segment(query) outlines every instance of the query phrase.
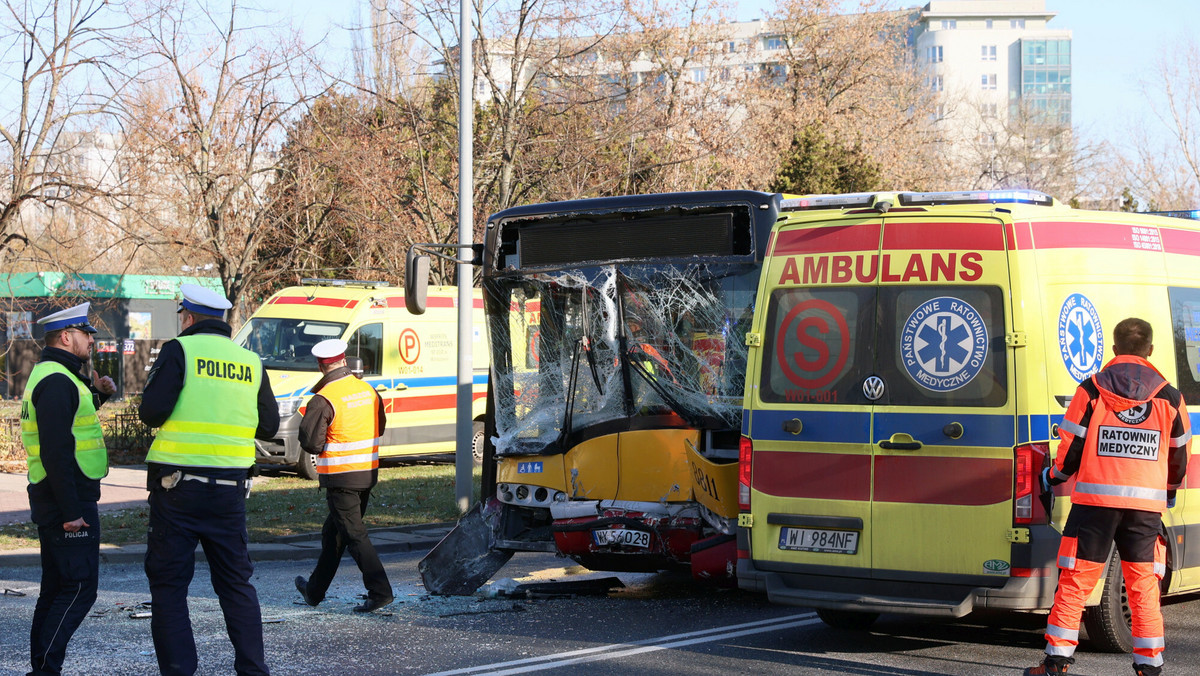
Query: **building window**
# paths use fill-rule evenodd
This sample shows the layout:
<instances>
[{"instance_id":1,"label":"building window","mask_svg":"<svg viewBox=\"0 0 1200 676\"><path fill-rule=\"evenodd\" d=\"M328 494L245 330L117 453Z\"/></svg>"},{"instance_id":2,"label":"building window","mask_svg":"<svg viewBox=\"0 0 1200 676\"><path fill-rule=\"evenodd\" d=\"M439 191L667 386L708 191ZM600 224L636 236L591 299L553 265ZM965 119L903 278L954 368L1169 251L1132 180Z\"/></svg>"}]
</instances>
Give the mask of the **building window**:
<instances>
[{"instance_id":1,"label":"building window","mask_svg":"<svg viewBox=\"0 0 1200 676\"><path fill-rule=\"evenodd\" d=\"M942 30L951 30L957 28L957 20L941 20L940 24Z\"/></svg>"},{"instance_id":2,"label":"building window","mask_svg":"<svg viewBox=\"0 0 1200 676\"><path fill-rule=\"evenodd\" d=\"M930 84L931 91L935 92L939 92L943 91L943 76L939 75L933 77L929 80Z\"/></svg>"},{"instance_id":3,"label":"building window","mask_svg":"<svg viewBox=\"0 0 1200 676\"><path fill-rule=\"evenodd\" d=\"M728 41L726 44L726 49L727 53L736 53L736 41Z\"/></svg>"},{"instance_id":4,"label":"building window","mask_svg":"<svg viewBox=\"0 0 1200 676\"><path fill-rule=\"evenodd\" d=\"M936 122L945 119L946 113L946 106L943 104L939 104L935 106L932 115L932 119Z\"/></svg>"},{"instance_id":5,"label":"building window","mask_svg":"<svg viewBox=\"0 0 1200 676\"><path fill-rule=\"evenodd\" d=\"M981 115L985 118L996 118L998 114L998 104L994 103L986 103L981 105Z\"/></svg>"},{"instance_id":6,"label":"building window","mask_svg":"<svg viewBox=\"0 0 1200 676\"><path fill-rule=\"evenodd\" d=\"M782 36L772 36L764 39L764 48L768 50L776 50L783 49L785 45L784 40Z\"/></svg>"},{"instance_id":7,"label":"building window","mask_svg":"<svg viewBox=\"0 0 1200 676\"><path fill-rule=\"evenodd\" d=\"M980 134L979 141L982 146L988 148L994 148L997 143L997 137L995 133L984 132Z\"/></svg>"},{"instance_id":8,"label":"building window","mask_svg":"<svg viewBox=\"0 0 1200 676\"><path fill-rule=\"evenodd\" d=\"M691 71L691 78L694 83L701 83L705 82L706 78L706 69L702 68L692 68Z\"/></svg>"},{"instance_id":9,"label":"building window","mask_svg":"<svg viewBox=\"0 0 1200 676\"><path fill-rule=\"evenodd\" d=\"M927 48L927 59L929 63L939 63L943 62L944 58L943 46L932 46Z\"/></svg>"},{"instance_id":10,"label":"building window","mask_svg":"<svg viewBox=\"0 0 1200 676\"><path fill-rule=\"evenodd\" d=\"M997 74L985 74L981 76L981 86L983 90L997 90Z\"/></svg>"},{"instance_id":11,"label":"building window","mask_svg":"<svg viewBox=\"0 0 1200 676\"><path fill-rule=\"evenodd\" d=\"M993 29L993 20L991 19L986 19L985 22L985 28L991 30L989 29Z\"/></svg>"},{"instance_id":12,"label":"building window","mask_svg":"<svg viewBox=\"0 0 1200 676\"><path fill-rule=\"evenodd\" d=\"M1010 19L1010 29L1023 30L1025 29L1025 19Z\"/></svg>"},{"instance_id":13,"label":"building window","mask_svg":"<svg viewBox=\"0 0 1200 676\"><path fill-rule=\"evenodd\" d=\"M986 61L997 61L997 45L981 45L981 60Z\"/></svg>"}]
</instances>

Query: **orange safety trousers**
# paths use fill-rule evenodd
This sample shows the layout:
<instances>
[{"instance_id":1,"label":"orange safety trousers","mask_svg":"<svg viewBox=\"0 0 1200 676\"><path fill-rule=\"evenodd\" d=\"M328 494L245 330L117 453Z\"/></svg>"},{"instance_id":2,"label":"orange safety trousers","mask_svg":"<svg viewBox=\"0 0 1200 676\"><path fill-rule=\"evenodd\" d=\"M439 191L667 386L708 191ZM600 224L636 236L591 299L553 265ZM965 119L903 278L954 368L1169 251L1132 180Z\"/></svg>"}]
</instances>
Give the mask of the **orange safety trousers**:
<instances>
[{"instance_id":1,"label":"orange safety trousers","mask_svg":"<svg viewBox=\"0 0 1200 676\"><path fill-rule=\"evenodd\" d=\"M1071 657L1076 649L1084 605L1099 581L1114 541L1121 558L1121 568L1132 614L1134 663L1156 666L1163 665L1164 626L1160 608L1160 581L1165 574L1166 550L1161 534L1161 517L1159 513L1074 504L1068 517L1058 554L1059 582L1046 630L1046 655ZM1116 571L1110 570L1106 584L1120 584Z\"/></svg>"}]
</instances>

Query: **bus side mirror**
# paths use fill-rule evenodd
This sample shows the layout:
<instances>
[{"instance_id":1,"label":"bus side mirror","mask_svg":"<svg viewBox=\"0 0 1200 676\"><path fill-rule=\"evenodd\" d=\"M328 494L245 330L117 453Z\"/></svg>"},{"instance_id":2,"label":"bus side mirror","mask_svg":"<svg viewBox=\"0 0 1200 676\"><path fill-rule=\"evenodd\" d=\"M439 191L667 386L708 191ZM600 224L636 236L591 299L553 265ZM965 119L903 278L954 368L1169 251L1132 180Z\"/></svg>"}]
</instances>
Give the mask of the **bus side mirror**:
<instances>
[{"instance_id":1,"label":"bus side mirror","mask_svg":"<svg viewBox=\"0 0 1200 676\"><path fill-rule=\"evenodd\" d=\"M407 310L412 314L424 314L426 307L428 282L430 266L430 258L426 255L417 255L414 249L410 248L407 254L406 263L405 288L405 301Z\"/></svg>"}]
</instances>

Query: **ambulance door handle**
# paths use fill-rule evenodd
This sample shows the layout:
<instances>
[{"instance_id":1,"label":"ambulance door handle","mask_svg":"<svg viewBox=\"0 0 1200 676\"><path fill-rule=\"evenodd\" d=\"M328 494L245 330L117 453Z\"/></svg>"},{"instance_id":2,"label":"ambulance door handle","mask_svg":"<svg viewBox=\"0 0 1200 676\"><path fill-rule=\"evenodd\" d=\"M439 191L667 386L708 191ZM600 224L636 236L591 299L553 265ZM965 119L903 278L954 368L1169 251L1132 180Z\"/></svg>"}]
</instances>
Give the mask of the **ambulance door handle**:
<instances>
[{"instance_id":1,"label":"ambulance door handle","mask_svg":"<svg viewBox=\"0 0 1200 676\"><path fill-rule=\"evenodd\" d=\"M378 392L393 391L399 391L406 390L407 388L406 384L400 383L390 388L386 383L381 383L375 386L375 390Z\"/></svg>"},{"instance_id":2,"label":"ambulance door handle","mask_svg":"<svg viewBox=\"0 0 1200 676\"><path fill-rule=\"evenodd\" d=\"M881 449L888 450L895 450L914 451L922 448L922 443L913 439L910 435L903 433L899 433L892 435L891 439L878 441Z\"/></svg>"}]
</instances>

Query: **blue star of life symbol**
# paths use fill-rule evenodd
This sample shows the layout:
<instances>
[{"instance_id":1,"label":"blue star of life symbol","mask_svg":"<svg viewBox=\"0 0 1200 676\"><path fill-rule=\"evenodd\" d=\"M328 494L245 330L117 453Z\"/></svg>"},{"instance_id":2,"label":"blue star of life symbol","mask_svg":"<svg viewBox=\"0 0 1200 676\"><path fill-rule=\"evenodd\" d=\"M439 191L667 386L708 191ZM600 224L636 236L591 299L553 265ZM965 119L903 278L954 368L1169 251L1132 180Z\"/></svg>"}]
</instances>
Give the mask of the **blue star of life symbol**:
<instances>
[{"instance_id":1,"label":"blue star of life symbol","mask_svg":"<svg viewBox=\"0 0 1200 676\"><path fill-rule=\"evenodd\" d=\"M1103 358L1104 340L1102 327L1098 312L1093 304L1086 296L1076 293L1068 296L1061 307L1058 322L1058 336L1062 360L1069 373L1077 382L1081 382L1099 370Z\"/></svg>"},{"instance_id":2,"label":"blue star of life symbol","mask_svg":"<svg viewBox=\"0 0 1200 676\"><path fill-rule=\"evenodd\" d=\"M923 325L919 332L919 338L928 344L918 351L918 358L926 365L933 361L932 371L946 374L952 370L952 363L961 364L970 352L961 345L971 336L963 323L951 327L953 315L946 314L934 317L934 322Z\"/></svg>"},{"instance_id":3,"label":"blue star of life symbol","mask_svg":"<svg viewBox=\"0 0 1200 676\"><path fill-rule=\"evenodd\" d=\"M988 320L971 305L960 298L944 296L927 300L917 305L901 325L900 340L901 362L908 374L917 385L934 392L949 392L965 386L976 377L988 362Z\"/></svg>"}]
</instances>

